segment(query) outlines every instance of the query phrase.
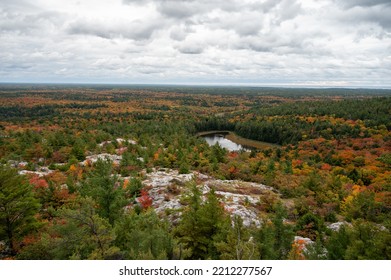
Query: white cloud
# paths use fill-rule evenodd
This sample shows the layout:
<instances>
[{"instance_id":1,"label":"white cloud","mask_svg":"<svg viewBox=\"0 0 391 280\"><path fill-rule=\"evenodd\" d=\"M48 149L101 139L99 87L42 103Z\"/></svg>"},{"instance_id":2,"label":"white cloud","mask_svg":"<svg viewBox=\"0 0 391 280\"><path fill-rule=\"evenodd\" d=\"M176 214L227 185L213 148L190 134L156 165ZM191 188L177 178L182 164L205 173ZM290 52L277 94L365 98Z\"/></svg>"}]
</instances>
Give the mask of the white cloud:
<instances>
[{"instance_id":1,"label":"white cloud","mask_svg":"<svg viewBox=\"0 0 391 280\"><path fill-rule=\"evenodd\" d=\"M240 83L318 85L391 86L389 79L391 70L391 21L388 16L391 12L389 1L292 0L144 0L77 0L61 1L39 0L2 0L0 11L0 81L63 82L183 83Z\"/></svg>"}]
</instances>

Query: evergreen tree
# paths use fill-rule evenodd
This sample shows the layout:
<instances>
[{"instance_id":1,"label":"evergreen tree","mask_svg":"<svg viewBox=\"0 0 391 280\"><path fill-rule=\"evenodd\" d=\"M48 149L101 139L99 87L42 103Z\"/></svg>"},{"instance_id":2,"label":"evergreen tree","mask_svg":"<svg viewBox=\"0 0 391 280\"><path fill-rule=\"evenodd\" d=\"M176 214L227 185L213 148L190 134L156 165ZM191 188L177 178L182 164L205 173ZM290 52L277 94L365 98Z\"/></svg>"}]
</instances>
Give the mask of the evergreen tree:
<instances>
[{"instance_id":1,"label":"evergreen tree","mask_svg":"<svg viewBox=\"0 0 391 280\"><path fill-rule=\"evenodd\" d=\"M223 224L225 220L225 214L224 209L221 204L215 193L213 187L207 195L207 198L204 204L202 204L199 210L199 226L203 235L208 238L207 247L207 254L208 258L215 259L219 259L219 254L215 245L215 239L218 238L220 232Z\"/></svg>"},{"instance_id":2,"label":"evergreen tree","mask_svg":"<svg viewBox=\"0 0 391 280\"><path fill-rule=\"evenodd\" d=\"M0 165L0 240L6 240L10 249L10 254L12 255L16 254L20 239L38 226L35 216L38 212L40 206L38 202L34 197L32 190L32 186L28 183L25 177L18 175L16 170Z\"/></svg>"},{"instance_id":3,"label":"evergreen tree","mask_svg":"<svg viewBox=\"0 0 391 280\"><path fill-rule=\"evenodd\" d=\"M224 210L216 196L213 188L208 195L205 203L201 203L201 193L197 186L193 183L191 187L191 194L189 198L189 204L183 212L181 221L180 222L176 229L176 234L179 238L179 241L183 244L185 249L189 249L191 252L190 259L219 259L219 254L215 244L215 243L221 236L223 226L222 223L225 219L225 215Z\"/></svg>"},{"instance_id":4,"label":"evergreen tree","mask_svg":"<svg viewBox=\"0 0 391 280\"><path fill-rule=\"evenodd\" d=\"M200 226L200 219L201 219L199 211L201 207L201 192L197 187L194 182L191 187L191 194L189 198L189 204L183 212L181 220L179 224L176 229L176 234L179 238L180 242L184 245L185 248L191 250L191 259L202 259L206 255L207 249L207 245L209 237L204 236L202 230Z\"/></svg>"},{"instance_id":5,"label":"evergreen tree","mask_svg":"<svg viewBox=\"0 0 391 280\"><path fill-rule=\"evenodd\" d=\"M95 201L90 198L79 198L68 208L61 209L56 212L57 216L52 225L47 228L41 235L37 241L26 246L19 255L18 258L23 259L58 259L62 260L73 259L115 259L122 258L118 248L114 246L114 240L115 236L111 226L106 219L99 216L96 212Z\"/></svg>"},{"instance_id":6,"label":"evergreen tree","mask_svg":"<svg viewBox=\"0 0 391 280\"><path fill-rule=\"evenodd\" d=\"M330 236L327 240L326 244L326 248L328 252L328 259L335 260L341 260L345 259L345 254L348 247L351 241L350 238L350 231L348 227L344 225L342 225L337 231L333 231Z\"/></svg>"},{"instance_id":7,"label":"evergreen tree","mask_svg":"<svg viewBox=\"0 0 391 280\"><path fill-rule=\"evenodd\" d=\"M140 196L141 192L141 190L143 187L141 180L135 177L132 177L126 187L125 193L126 191L126 196L132 199L134 199Z\"/></svg>"},{"instance_id":8,"label":"evergreen tree","mask_svg":"<svg viewBox=\"0 0 391 280\"><path fill-rule=\"evenodd\" d=\"M303 249L303 254L305 258L305 259L312 260L326 260L328 256L328 252L326 248L324 247L320 238L318 238L315 242L310 244L306 245L304 251Z\"/></svg>"},{"instance_id":9,"label":"evergreen tree","mask_svg":"<svg viewBox=\"0 0 391 280\"><path fill-rule=\"evenodd\" d=\"M248 228L243 225L243 221L240 216L236 215L233 218L233 227L231 224L231 219L226 219L227 223L224 224L226 231L222 231L222 235L216 236L223 240L219 240L217 237L218 242L215 242L215 246L220 254L220 259L227 260L244 260L255 259L257 256L256 245L252 237Z\"/></svg>"},{"instance_id":10,"label":"evergreen tree","mask_svg":"<svg viewBox=\"0 0 391 280\"><path fill-rule=\"evenodd\" d=\"M312 240L315 240L323 235L325 228L323 220L317 215L310 212L309 212L304 215L298 219L296 226L297 233L301 236L309 238Z\"/></svg>"},{"instance_id":11,"label":"evergreen tree","mask_svg":"<svg viewBox=\"0 0 391 280\"><path fill-rule=\"evenodd\" d=\"M274 260L278 259L277 254L277 250L276 252L274 247L275 241L275 237L274 232L275 234L274 226L270 220L265 219L262 224L261 228L256 232L256 238L258 242L258 253L261 259L270 260Z\"/></svg>"},{"instance_id":12,"label":"evergreen tree","mask_svg":"<svg viewBox=\"0 0 391 280\"><path fill-rule=\"evenodd\" d=\"M353 223L353 227L351 230L351 241L346 251L345 255L345 259L360 260L365 260L369 259L374 260L386 260L391 258L391 234L389 229L381 225L362 220L358 220Z\"/></svg>"},{"instance_id":13,"label":"evergreen tree","mask_svg":"<svg viewBox=\"0 0 391 280\"><path fill-rule=\"evenodd\" d=\"M84 148L85 150L85 144L82 140L78 139L77 139L73 145L72 147L71 154L72 155L77 158L77 160L81 161L85 159L85 153Z\"/></svg>"},{"instance_id":14,"label":"evergreen tree","mask_svg":"<svg viewBox=\"0 0 391 280\"><path fill-rule=\"evenodd\" d=\"M294 237L293 227L291 225L284 222L287 216L287 212L285 208L280 204L276 206L275 216L271 219L274 226L274 234L275 238L274 247L277 254L277 259L285 259L288 253Z\"/></svg>"},{"instance_id":15,"label":"evergreen tree","mask_svg":"<svg viewBox=\"0 0 391 280\"><path fill-rule=\"evenodd\" d=\"M169 230L169 223L161 220L152 209L138 214L132 212L123 216L117 223L115 228L116 236L116 244L123 252L126 258L133 259L165 259L182 258L179 252L177 256L174 253L175 242Z\"/></svg>"},{"instance_id":16,"label":"evergreen tree","mask_svg":"<svg viewBox=\"0 0 391 280\"><path fill-rule=\"evenodd\" d=\"M264 221L262 227L258 231L256 237L258 244L258 248L261 259L277 259L281 260L286 259L291 248L294 237L293 227L290 225L285 223L284 220L287 215L286 209L282 205L278 204L276 207L275 213L270 221Z\"/></svg>"},{"instance_id":17,"label":"evergreen tree","mask_svg":"<svg viewBox=\"0 0 391 280\"><path fill-rule=\"evenodd\" d=\"M88 176L82 185L81 192L82 195L92 197L98 205L98 214L102 217L108 219L111 225L114 225L115 220L119 217L123 208L127 203L122 186L123 184L117 175L112 175L113 171L112 162L108 160L99 160L94 164L94 169Z\"/></svg>"},{"instance_id":18,"label":"evergreen tree","mask_svg":"<svg viewBox=\"0 0 391 280\"><path fill-rule=\"evenodd\" d=\"M79 259L111 259L119 257L119 249L113 245L115 236L113 232L112 228L107 219L101 217L96 213L95 202L90 198L81 198L75 203L71 209L65 208L59 211L60 218L65 219L65 223L60 223L57 228L57 232L61 237L61 242L58 242L63 246L60 251L65 252L69 252L69 246L66 244L72 244L72 248L74 249L70 258Z\"/></svg>"}]
</instances>

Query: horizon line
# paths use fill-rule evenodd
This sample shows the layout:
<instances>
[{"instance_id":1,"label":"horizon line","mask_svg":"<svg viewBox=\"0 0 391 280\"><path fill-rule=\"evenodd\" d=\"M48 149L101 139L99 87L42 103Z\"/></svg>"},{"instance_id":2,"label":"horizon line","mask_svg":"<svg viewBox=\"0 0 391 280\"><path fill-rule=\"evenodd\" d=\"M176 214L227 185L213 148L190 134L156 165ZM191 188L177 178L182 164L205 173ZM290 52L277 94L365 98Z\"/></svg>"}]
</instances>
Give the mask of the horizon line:
<instances>
[{"instance_id":1,"label":"horizon line","mask_svg":"<svg viewBox=\"0 0 391 280\"><path fill-rule=\"evenodd\" d=\"M118 82L8 82L0 81L0 85L66 85L75 86L79 85L104 86L171 86L175 87L177 86L200 87L244 87L267 88L284 88L301 89L299 88L308 89L364 89L391 90L391 86L361 85L354 86L352 85L339 85L333 84L327 85L323 84L297 83L299 84L289 83L274 84L268 83L182 83L178 82L168 83L140 83Z\"/></svg>"}]
</instances>

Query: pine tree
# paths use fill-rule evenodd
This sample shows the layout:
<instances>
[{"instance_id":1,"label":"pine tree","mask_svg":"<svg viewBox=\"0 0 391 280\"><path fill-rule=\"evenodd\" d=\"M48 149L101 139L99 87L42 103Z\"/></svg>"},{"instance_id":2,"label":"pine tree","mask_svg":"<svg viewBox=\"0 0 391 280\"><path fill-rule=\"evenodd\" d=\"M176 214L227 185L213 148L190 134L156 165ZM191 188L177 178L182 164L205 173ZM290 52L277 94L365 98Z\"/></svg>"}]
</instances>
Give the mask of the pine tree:
<instances>
[{"instance_id":1,"label":"pine tree","mask_svg":"<svg viewBox=\"0 0 391 280\"><path fill-rule=\"evenodd\" d=\"M205 203L201 203L201 193L197 186L193 183L191 187L191 194L189 198L189 205L183 212L181 220L175 231L177 236L179 237L179 241L183 244L185 249L189 249L191 252L190 259L219 259L219 254L215 245L216 239L218 239L222 231L222 223L225 219L224 211L213 189L208 195Z\"/></svg>"},{"instance_id":2,"label":"pine tree","mask_svg":"<svg viewBox=\"0 0 391 280\"><path fill-rule=\"evenodd\" d=\"M56 259L64 260L73 259L121 259L123 258L118 247L114 246L115 235L107 219L101 217L97 214L94 200L90 198L80 198L80 197L67 206L56 211L56 218L38 235L34 237L35 241L26 245L18 255L18 259L47 259L51 260Z\"/></svg>"},{"instance_id":3,"label":"pine tree","mask_svg":"<svg viewBox=\"0 0 391 280\"><path fill-rule=\"evenodd\" d=\"M345 259L345 254L348 247L351 242L351 238L350 236L351 234L349 229L347 226L343 225L337 231L333 231L327 241L326 246L328 253L328 259L335 260L341 260Z\"/></svg>"},{"instance_id":4,"label":"pine tree","mask_svg":"<svg viewBox=\"0 0 391 280\"><path fill-rule=\"evenodd\" d=\"M39 226L35 217L40 206L38 202L33 196L32 187L24 177L19 175L16 170L4 166L0 166L0 239L5 239L7 242L10 249L10 254L13 255L17 252L18 244L21 238Z\"/></svg>"},{"instance_id":5,"label":"pine tree","mask_svg":"<svg viewBox=\"0 0 391 280\"><path fill-rule=\"evenodd\" d=\"M262 227L258 231L256 237L258 242L259 252L261 259L280 259L278 260L286 259L291 248L294 237L293 227L290 225L285 223L284 220L287 215L286 209L282 205L278 204L276 207L275 212L271 220L265 220Z\"/></svg>"},{"instance_id":6,"label":"pine tree","mask_svg":"<svg viewBox=\"0 0 391 280\"><path fill-rule=\"evenodd\" d=\"M215 242L215 246L220 254L220 259L227 260L246 260L253 259L257 258L256 245L252 237L248 228L243 225L243 221L240 216L236 215L233 218L233 225L231 224L231 220L228 216L227 222L223 225L225 226L225 230L217 236L220 238L215 238L220 242Z\"/></svg>"},{"instance_id":7,"label":"pine tree","mask_svg":"<svg viewBox=\"0 0 391 280\"><path fill-rule=\"evenodd\" d=\"M114 225L115 220L117 219L127 202L125 198L124 191L122 187L123 184L117 175L112 175L112 162L107 160L99 160L94 164L94 169L83 183L80 191L82 195L92 197L98 205L98 214L102 217L108 219L111 225Z\"/></svg>"},{"instance_id":8,"label":"pine tree","mask_svg":"<svg viewBox=\"0 0 391 280\"><path fill-rule=\"evenodd\" d=\"M165 221L161 221L152 208L139 214L132 212L123 216L117 223L115 228L116 236L116 244L123 252L126 258L133 259L168 259L179 258L182 256L174 256L174 251L175 245L174 240L169 230L169 224Z\"/></svg>"},{"instance_id":9,"label":"pine tree","mask_svg":"<svg viewBox=\"0 0 391 280\"><path fill-rule=\"evenodd\" d=\"M64 208L59 211L59 217L63 220L56 229L57 234L59 235L61 241L57 244L61 244L58 251L61 253L72 252L70 258L77 259L112 259L119 255L119 249L113 245L115 236L111 226L107 219L101 217L96 213L95 202L90 198L81 198L75 202L72 209Z\"/></svg>"}]
</instances>

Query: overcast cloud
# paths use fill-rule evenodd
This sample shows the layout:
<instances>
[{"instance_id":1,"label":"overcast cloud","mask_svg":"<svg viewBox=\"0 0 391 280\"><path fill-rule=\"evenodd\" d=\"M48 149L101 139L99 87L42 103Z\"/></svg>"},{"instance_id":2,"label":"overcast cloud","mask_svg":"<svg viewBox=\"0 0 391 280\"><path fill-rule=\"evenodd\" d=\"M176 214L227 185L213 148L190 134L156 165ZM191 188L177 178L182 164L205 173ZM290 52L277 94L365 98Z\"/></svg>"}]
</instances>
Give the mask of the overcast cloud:
<instances>
[{"instance_id":1,"label":"overcast cloud","mask_svg":"<svg viewBox=\"0 0 391 280\"><path fill-rule=\"evenodd\" d=\"M391 87L391 0L198 0L57 0L0 0L0 82L76 82L99 83L176 83L199 84L246 84L300 86L310 86Z\"/></svg>"}]
</instances>

